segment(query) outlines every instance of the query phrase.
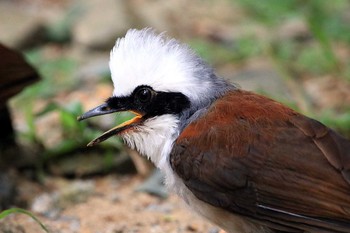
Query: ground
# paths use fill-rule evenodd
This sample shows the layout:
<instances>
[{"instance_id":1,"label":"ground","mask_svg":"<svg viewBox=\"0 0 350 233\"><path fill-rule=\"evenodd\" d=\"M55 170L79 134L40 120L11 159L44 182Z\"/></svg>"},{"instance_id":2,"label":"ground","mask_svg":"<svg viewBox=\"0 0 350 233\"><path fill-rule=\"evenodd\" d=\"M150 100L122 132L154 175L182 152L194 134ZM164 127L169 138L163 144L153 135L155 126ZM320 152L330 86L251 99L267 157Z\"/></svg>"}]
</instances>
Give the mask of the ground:
<instances>
[{"instance_id":1,"label":"ground","mask_svg":"<svg viewBox=\"0 0 350 233\"><path fill-rule=\"evenodd\" d=\"M219 232L218 228L210 224L192 212L177 196L171 195L165 199L142 192L136 192L135 190L144 179L139 176L131 175L122 176L112 175L80 181L89 185L91 189L83 200L67 201L69 203L57 205L64 205L64 209L61 209L54 213L36 214L37 218L45 224L52 233L133 233L140 232L161 233L165 232L174 233L188 233L193 232L212 233ZM5 233L19 233L24 232L29 233L44 232L37 223L28 216L23 214L14 214L0 221L0 232ZM50 186L70 186L69 183L78 181L61 180L63 178L49 178ZM38 187L37 192L37 197L43 194L42 188ZM55 195L55 192L43 192L50 196ZM36 206L37 210L48 208L44 206ZM23 185L29 185L38 186L34 183L30 184L27 183ZM39 205L45 205L45 200ZM77 196L75 193L75 200ZM41 196L42 199L46 197Z\"/></svg>"}]
</instances>

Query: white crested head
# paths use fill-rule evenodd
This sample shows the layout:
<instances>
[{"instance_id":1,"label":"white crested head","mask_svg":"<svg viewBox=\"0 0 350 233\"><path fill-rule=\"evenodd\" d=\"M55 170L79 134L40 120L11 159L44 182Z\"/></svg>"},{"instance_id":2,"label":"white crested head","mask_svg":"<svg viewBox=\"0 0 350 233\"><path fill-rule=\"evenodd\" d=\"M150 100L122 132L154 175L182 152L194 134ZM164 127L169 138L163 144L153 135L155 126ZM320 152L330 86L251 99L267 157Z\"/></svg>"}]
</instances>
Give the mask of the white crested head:
<instances>
[{"instance_id":1,"label":"white crested head","mask_svg":"<svg viewBox=\"0 0 350 233\"><path fill-rule=\"evenodd\" d=\"M122 109L127 109L139 112L142 116L141 120L136 121L131 130L125 130L119 134L129 146L136 149L141 153L148 156L160 169L168 168L167 159L173 143L186 125L192 120L198 110L204 109L227 90L232 87L223 80L215 76L212 69L187 46L174 39L170 39L161 34L157 34L151 29L136 30L131 28L123 38L118 39L111 53L109 62L114 88L113 96L107 103L107 108L108 113Z\"/></svg>"},{"instance_id":2,"label":"white crested head","mask_svg":"<svg viewBox=\"0 0 350 233\"><path fill-rule=\"evenodd\" d=\"M151 29L147 28L142 30L131 29L126 33L125 37L117 40L116 44L112 50L109 63L114 87L114 96L125 96L130 95L137 86L146 85L151 86L155 91L174 92L180 92L187 96L193 102L201 101L213 91L213 82L217 81L211 77L213 73L212 69L186 45L181 43L174 39L170 39L161 34L157 34Z\"/></svg>"}]
</instances>

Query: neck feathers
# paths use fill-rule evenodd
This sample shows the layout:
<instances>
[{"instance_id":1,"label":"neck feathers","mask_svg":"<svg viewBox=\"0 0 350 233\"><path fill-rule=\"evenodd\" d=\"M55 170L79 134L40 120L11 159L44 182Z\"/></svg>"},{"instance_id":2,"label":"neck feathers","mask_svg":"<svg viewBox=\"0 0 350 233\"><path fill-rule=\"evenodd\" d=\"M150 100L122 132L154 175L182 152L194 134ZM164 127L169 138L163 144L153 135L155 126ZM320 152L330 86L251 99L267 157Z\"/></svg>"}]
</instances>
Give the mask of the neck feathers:
<instances>
[{"instance_id":1,"label":"neck feathers","mask_svg":"<svg viewBox=\"0 0 350 233\"><path fill-rule=\"evenodd\" d=\"M126 132L122 135L125 142L133 149L137 149L139 153L145 156L151 160L157 167L161 169L163 165L162 164L166 161L172 147L173 143L179 134L179 119L175 115L167 114L166 115L158 116L149 119L144 122L144 124L139 126L130 133Z\"/></svg>"}]
</instances>

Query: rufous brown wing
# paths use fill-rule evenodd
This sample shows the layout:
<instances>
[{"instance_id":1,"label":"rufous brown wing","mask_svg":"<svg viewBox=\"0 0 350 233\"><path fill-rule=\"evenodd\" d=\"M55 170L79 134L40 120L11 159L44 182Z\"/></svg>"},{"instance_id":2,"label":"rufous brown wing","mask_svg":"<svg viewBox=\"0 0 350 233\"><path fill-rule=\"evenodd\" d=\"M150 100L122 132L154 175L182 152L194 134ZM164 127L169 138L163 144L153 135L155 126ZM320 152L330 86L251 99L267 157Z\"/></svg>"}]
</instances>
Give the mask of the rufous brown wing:
<instances>
[{"instance_id":1,"label":"rufous brown wing","mask_svg":"<svg viewBox=\"0 0 350 233\"><path fill-rule=\"evenodd\" d=\"M214 102L205 114L187 126L176 141L170 156L171 167L183 180L188 189L199 199L214 206L223 208L229 212L245 216L251 220L281 231L298 232L310 231L321 232L350 232L350 141L318 122L300 114L283 105L268 98L246 91L236 90L228 93Z\"/></svg>"}]
</instances>

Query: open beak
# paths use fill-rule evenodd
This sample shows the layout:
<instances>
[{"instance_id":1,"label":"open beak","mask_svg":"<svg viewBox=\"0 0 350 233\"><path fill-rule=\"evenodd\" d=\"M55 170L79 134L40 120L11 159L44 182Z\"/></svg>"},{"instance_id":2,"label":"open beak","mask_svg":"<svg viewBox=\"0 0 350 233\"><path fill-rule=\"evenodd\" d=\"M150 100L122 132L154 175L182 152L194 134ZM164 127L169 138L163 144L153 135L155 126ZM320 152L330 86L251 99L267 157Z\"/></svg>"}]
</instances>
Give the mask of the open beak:
<instances>
[{"instance_id":1,"label":"open beak","mask_svg":"<svg viewBox=\"0 0 350 233\"><path fill-rule=\"evenodd\" d=\"M90 110L85 113L77 118L78 122L86 119L89 118L102 115L109 114L116 112L128 111L131 112L136 115L135 117L107 131L100 136L91 141L87 146L93 146L101 142L106 140L111 137L118 134L139 124L142 120L142 114L134 111L122 108L114 109L110 108L106 103Z\"/></svg>"}]
</instances>

